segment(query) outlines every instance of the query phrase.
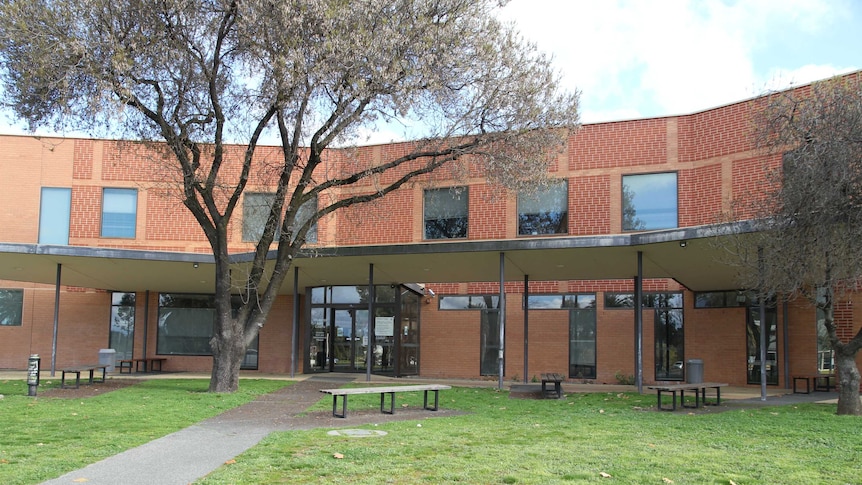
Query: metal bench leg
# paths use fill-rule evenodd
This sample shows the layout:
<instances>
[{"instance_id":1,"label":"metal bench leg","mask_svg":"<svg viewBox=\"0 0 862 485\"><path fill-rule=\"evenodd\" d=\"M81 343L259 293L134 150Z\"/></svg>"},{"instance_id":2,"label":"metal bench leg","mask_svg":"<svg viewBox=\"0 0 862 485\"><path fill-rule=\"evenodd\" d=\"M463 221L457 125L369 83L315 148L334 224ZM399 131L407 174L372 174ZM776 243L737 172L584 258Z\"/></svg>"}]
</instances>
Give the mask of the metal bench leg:
<instances>
[{"instance_id":1,"label":"metal bench leg","mask_svg":"<svg viewBox=\"0 0 862 485\"><path fill-rule=\"evenodd\" d=\"M333 397L333 408L332 413L334 417L342 418L346 418L347 400L347 395L343 395L341 396L343 400L342 403L342 413L340 414L337 413L337 407L338 395L334 394Z\"/></svg>"},{"instance_id":2,"label":"metal bench leg","mask_svg":"<svg viewBox=\"0 0 862 485\"><path fill-rule=\"evenodd\" d=\"M434 390L430 392L434 392L434 404L433 408L428 406L428 394L429 390L424 390L424 398L423 405L424 409L432 411L437 411L439 408L439 390Z\"/></svg>"},{"instance_id":3,"label":"metal bench leg","mask_svg":"<svg viewBox=\"0 0 862 485\"><path fill-rule=\"evenodd\" d=\"M394 414L395 394L394 392L380 392L380 406L381 413L390 414ZM386 393L390 395L390 406L389 411L386 411L384 406L385 398Z\"/></svg>"},{"instance_id":4,"label":"metal bench leg","mask_svg":"<svg viewBox=\"0 0 862 485\"><path fill-rule=\"evenodd\" d=\"M676 411L676 395L677 391L669 391L672 395L672 406L670 409L662 406L662 390L658 389L657 392L657 400L658 406L657 406L659 410L668 411Z\"/></svg>"}]
</instances>

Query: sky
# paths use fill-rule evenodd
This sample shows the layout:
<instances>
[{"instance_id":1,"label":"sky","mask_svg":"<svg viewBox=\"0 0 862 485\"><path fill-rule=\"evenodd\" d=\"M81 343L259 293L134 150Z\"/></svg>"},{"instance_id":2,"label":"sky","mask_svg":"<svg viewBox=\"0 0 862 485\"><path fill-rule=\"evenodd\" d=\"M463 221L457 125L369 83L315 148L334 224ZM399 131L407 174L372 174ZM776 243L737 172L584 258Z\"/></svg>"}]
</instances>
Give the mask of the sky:
<instances>
[{"instance_id":1,"label":"sky","mask_svg":"<svg viewBox=\"0 0 862 485\"><path fill-rule=\"evenodd\" d=\"M540 50L553 55L566 87L581 91L581 121L587 123L692 113L754 97L767 91L805 83L862 68L862 0L513 0L502 11L502 19L515 21L525 38L536 43Z\"/></svg>"},{"instance_id":2,"label":"sky","mask_svg":"<svg viewBox=\"0 0 862 485\"><path fill-rule=\"evenodd\" d=\"M589 123L691 113L751 98L767 91L805 83L862 68L862 0L513 0L500 11L500 19L515 22L524 37L552 56L565 88L581 92L581 122ZM365 143L383 143L402 138L396 133L382 130L367 136ZM12 124L7 114L0 117L0 133L25 133L21 123Z\"/></svg>"}]
</instances>

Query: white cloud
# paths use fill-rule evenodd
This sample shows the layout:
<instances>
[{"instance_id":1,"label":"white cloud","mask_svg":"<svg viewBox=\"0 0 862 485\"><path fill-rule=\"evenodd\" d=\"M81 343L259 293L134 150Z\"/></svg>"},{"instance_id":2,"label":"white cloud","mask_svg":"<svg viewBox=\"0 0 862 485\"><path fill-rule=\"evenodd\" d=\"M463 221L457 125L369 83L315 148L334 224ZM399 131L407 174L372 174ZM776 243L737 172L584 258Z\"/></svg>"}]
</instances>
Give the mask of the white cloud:
<instances>
[{"instance_id":1,"label":"white cloud","mask_svg":"<svg viewBox=\"0 0 862 485\"><path fill-rule=\"evenodd\" d=\"M826 0L762 0L753 2L709 0L626 1L622 0L514 0L501 11L501 19L515 21L525 37L537 43L541 50L552 53L569 87L582 90L582 119L587 122L646 116L657 116L691 112L745 99L763 92L769 81L776 77L793 76L795 84L830 76L849 69L822 64L815 68L780 63L793 56L780 55L782 36L800 36L820 33L849 9L846 3ZM759 65L757 54L777 49L772 65Z\"/></svg>"}]
</instances>

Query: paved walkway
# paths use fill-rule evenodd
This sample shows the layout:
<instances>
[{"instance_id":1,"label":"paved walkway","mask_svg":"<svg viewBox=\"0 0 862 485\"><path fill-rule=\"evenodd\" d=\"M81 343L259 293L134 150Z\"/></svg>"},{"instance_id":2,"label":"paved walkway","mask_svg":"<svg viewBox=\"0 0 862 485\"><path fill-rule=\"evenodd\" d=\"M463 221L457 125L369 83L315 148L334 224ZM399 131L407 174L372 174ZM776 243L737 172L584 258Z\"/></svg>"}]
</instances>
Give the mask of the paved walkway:
<instances>
[{"instance_id":1,"label":"paved walkway","mask_svg":"<svg viewBox=\"0 0 862 485\"><path fill-rule=\"evenodd\" d=\"M256 400L184 429L43 483L51 485L62 485L86 483L90 485L186 485L204 477L230 460L257 444L271 432L331 427L355 426L397 420L429 418L429 413L419 408L400 409L393 415L380 414L379 410L353 411L345 419L332 417L330 412L305 413L306 409L321 399L320 389L338 387L357 378L349 375L340 374L331 376L313 376L272 393L261 396ZM828 400L838 397L836 393L813 393L809 395L772 395L765 403L752 395L751 390L739 388L736 400L722 393L722 403L737 405L775 405ZM595 392L600 388L604 393L617 386L574 385L568 384L563 386L566 392ZM512 386L514 392L534 392L539 385ZM433 417L458 414L441 408ZM473 382L467 384L489 387L487 382ZM629 390L627 386L618 386L623 390Z\"/></svg>"}]
</instances>

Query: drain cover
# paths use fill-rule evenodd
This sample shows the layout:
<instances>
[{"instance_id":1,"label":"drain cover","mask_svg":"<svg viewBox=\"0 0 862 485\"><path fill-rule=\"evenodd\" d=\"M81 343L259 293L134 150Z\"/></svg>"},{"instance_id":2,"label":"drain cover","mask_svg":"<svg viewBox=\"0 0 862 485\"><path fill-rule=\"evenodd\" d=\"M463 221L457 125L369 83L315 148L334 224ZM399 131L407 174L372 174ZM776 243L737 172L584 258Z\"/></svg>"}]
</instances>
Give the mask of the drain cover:
<instances>
[{"instance_id":1,"label":"drain cover","mask_svg":"<svg viewBox=\"0 0 862 485\"><path fill-rule=\"evenodd\" d=\"M343 429L341 430L333 430L328 432L327 434L333 436L363 437L367 437L384 436L388 433L384 431L361 429Z\"/></svg>"}]
</instances>

